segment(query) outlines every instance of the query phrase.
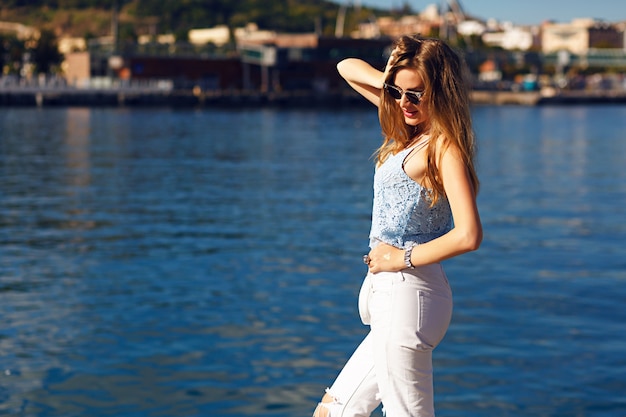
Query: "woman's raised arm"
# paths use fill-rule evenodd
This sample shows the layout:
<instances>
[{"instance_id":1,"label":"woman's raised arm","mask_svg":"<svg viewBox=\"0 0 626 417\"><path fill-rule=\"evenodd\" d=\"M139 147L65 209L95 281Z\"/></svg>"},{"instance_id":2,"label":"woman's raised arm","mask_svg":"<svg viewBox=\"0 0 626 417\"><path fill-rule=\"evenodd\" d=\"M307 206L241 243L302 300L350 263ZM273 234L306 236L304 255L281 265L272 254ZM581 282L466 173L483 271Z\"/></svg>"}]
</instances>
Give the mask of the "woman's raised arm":
<instances>
[{"instance_id":1,"label":"woman's raised arm","mask_svg":"<svg viewBox=\"0 0 626 417\"><path fill-rule=\"evenodd\" d=\"M347 82L351 87L374 105L379 106L380 100L380 93L383 86L384 78L384 73L376 69L366 62L360 59L354 58L348 58L341 61L337 64L337 69L339 73Z\"/></svg>"}]
</instances>

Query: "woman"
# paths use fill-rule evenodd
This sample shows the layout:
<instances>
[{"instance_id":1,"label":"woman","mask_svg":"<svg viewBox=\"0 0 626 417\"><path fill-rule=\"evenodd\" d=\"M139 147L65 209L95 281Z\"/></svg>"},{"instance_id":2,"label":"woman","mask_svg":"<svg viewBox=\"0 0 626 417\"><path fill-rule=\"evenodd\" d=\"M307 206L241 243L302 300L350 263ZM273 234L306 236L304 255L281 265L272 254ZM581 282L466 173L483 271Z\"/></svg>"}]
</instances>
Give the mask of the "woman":
<instances>
[{"instance_id":1,"label":"woman","mask_svg":"<svg viewBox=\"0 0 626 417\"><path fill-rule=\"evenodd\" d=\"M359 296L359 309L363 322L370 325L370 332L355 352L315 410L314 417L367 416L382 402L387 417L434 417L432 351L445 335L452 314L452 298L449 283L439 262L478 248L482 240L482 228L476 204L476 195L479 183L473 164L475 145L469 107L469 94L464 61L442 40L405 36L397 41L383 73L361 60L349 57L337 65L340 74L352 88L378 107L384 140L377 152L377 164L374 179L374 198L369 253L363 258L369 269Z\"/></svg>"}]
</instances>

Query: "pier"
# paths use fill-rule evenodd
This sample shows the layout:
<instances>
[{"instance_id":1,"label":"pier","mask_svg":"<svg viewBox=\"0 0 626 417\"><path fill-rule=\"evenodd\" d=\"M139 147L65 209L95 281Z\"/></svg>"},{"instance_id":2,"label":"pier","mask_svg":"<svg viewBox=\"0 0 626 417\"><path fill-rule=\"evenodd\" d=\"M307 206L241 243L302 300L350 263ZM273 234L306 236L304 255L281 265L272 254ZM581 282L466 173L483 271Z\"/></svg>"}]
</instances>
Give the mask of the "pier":
<instances>
[{"instance_id":1,"label":"pier","mask_svg":"<svg viewBox=\"0 0 626 417\"><path fill-rule=\"evenodd\" d=\"M214 90L208 91L165 89L161 88L115 88L85 89L69 87L49 88L23 87L0 88L0 106L36 106L40 107L57 106L82 106L86 107L105 106L119 106L138 107L142 106L207 107L213 106L228 107L239 106L243 107L267 105L312 106L320 105L329 106L356 105L366 101L348 91L328 92L319 92L306 90L271 92L261 92L254 90ZM522 105L520 106L613 103L626 104L626 90L563 90L545 89L540 91L492 91L474 90L471 96L473 103L479 105Z\"/></svg>"}]
</instances>

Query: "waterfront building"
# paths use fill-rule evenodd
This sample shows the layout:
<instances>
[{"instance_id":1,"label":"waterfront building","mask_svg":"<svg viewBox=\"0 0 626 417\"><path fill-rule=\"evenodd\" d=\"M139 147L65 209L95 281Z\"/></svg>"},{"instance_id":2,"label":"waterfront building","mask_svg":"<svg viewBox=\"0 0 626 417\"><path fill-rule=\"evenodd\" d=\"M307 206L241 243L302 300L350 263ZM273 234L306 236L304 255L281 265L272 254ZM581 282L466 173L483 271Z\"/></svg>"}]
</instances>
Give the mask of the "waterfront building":
<instances>
[{"instance_id":1,"label":"waterfront building","mask_svg":"<svg viewBox=\"0 0 626 417\"><path fill-rule=\"evenodd\" d=\"M538 46L539 42L539 30L535 27L526 27L510 25L505 25L503 28L497 31L487 31L482 34L481 38L486 45L493 47L499 47L506 50L519 51L528 51Z\"/></svg>"},{"instance_id":2,"label":"waterfront building","mask_svg":"<svg viewBox=\"0 0 626 417\"><path fill-rule=\"evenodd\" d=\"M438 29L441 25L440 19L434 20L427 20L418 15L409 15L396 19L389 17L381 17L376 20L376 24L381 35L396 38L402 35L414 33L419 33L425 35L429 35L436 28Z\"/></svg>"},{"instance_id":3,"label":"waterfront building","mask_svg":"<svg viewBox=\"0 0 626 417\"><path fill-rule=\"evenodd\" d=\"M39 38L40 34L39 30L33 27L25 25L20 23L12 22L0 21L0 34L10 34L15 35L17 39L22 40L35 39Z\"/></svg>"},{"instance_id":4,"label":"waterfront building","mask_svg":"<svg viewBox=\"0 0 626 417\"><path fill-rule=\"evenodd\" d=\"M195 45L203 45L209 43L214 44L218 46L222 46L228 43L230 39L230 29L225 25L221 25L213 28L193 29L189 30L188 34L189 42Z\"/></svg>"},{"instance_id":5,"label":"waterfront building","mask_svg":"<svg viewBox=\"0 0 626 417\"><path fill-rule=\"evenodd\" d=\"M487 31L487 27L484 23L477 20L467 20L460 23L457 27L458 33L464 36L481 36Z\"/></svg>"},{"instance_id":6,"label":"waterfront building","mask_svg":"<svg viewBox=\"0 0 626 417\"><path fill-rule=\"evenodd\" d=\"M384 67L385 59L380 52L392 42L389 38L363 39L325 37L314 33L288 34L275 33L271 36L267 33L257 37L252 33L238 32L236 54L212 53L198 53L196 49L178 44L163 48L149 48L145 45L137 45L133 48L127 48L114 55L105 41L103 45L93 43L88 51L68 53L63 67L68 85L87 88L96 83L101 86L109 78L138 83L169 79L174 89L189 90L204 94L239 91L257 91L263 93L301 91L324 94L345 87L335 68L337 61L346 56L360 57L379 67Z\"/></svg>"},{"instance_id":7,"label":"waterfront building","mask_svg":"<svg viewBox=\"0 0 626 417\"><path fill-rule=\"evenodd\" d=\"M58 50L61 54L66 55L73 52L85 51L87 48L87 43L84 37L63 37L58 40Z\"/></svg>"},{"instance_id":8,"label":"waterfront building","mask_svg":"<svg viewBox=\"0 0 626 417\"><path fill-rule=\"evenodd\" d=\"M554 53L560 51L566 51L573 54L583 55L588 53L590 49L596 48L613 49L624 49L624 29L612 24L597 21L593 19L576 19L569 23L560 23L548 22L542 25L541 32L541 40L542 52L546 54Z\"/></svg>"}]
</instances>

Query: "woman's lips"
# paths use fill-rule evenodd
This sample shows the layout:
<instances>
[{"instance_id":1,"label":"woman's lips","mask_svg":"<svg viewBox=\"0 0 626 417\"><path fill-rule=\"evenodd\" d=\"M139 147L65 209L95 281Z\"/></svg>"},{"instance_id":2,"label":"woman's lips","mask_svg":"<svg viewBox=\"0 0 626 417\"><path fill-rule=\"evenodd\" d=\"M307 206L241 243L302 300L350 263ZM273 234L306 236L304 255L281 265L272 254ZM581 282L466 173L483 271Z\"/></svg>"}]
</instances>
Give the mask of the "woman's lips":
<instances>
[{"instance_id":1,"label":"woman's lips","mask_svg":"<svg viewBox=\"0 0 626 417\"><path fill-rule=\"evenodd\" d=\"M404 116L408 118L413 118L417 115L417 111L409 111L405 109L403 109Z\"/></svg>"}]
</instances>

